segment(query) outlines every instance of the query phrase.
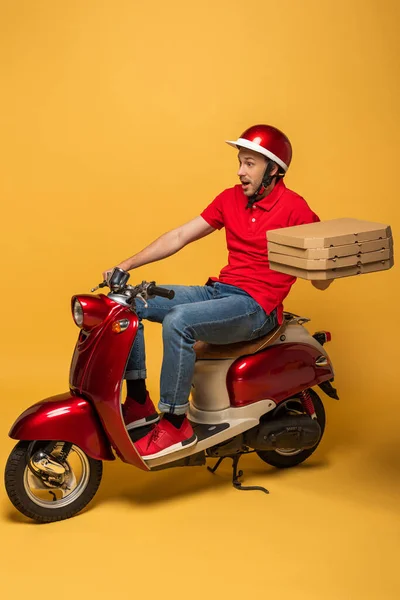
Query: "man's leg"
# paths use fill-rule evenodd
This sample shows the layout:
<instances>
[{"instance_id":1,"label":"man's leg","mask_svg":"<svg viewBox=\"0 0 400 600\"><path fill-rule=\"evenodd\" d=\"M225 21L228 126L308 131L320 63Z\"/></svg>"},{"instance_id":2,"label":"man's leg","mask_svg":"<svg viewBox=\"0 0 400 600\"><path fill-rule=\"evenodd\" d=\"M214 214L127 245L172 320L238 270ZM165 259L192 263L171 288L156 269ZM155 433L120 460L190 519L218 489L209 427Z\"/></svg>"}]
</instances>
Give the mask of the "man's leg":
<instances>
[{"instance_id":1,"label":"man's leg","mask_svg":"<svg viewBox=\"0 0 400 600\"><path fill-rule=\"evenodd\" d=\"M142 456L154 458L182 448L196 442L189 421L184 418L189 405L188 401L194 370L195 360L194 343L198 340L221 344L250 340L265 335L276 326L275 312L270 316L246 293L231 286L216 284L213 290L213 299L195 303L175 306L163 319L164 356L161 375L161 391L159 407L170 424L175 425L175 430L161 422L158 428L164 434L155 439L150 434L137 443L137 447ZM177 428L174 419L175 415L181 415Z\"/></svg>"},{"instance_id":2,"label":"man's leg","mask_svg":"<svg viewBox=\"0 0 400 600\"><path fill-rule=\"evenodd\" d=\"M276 326L275 312L269 317L264 311L252 298L246 295L233 294L219 297L209 301L175 308L167 315L163 323L164 358L162 366L160 386L161 390L159 407L162 412L169 412L177 414L185 413L189 406L188 399L192 382L196 357L193 348L194 343L199 340L210 343L219 344L227 344L255 339L266 334Z\"/></svg>"},{"instance_id":3,"label":"man's leg","mask_svg":"<svg viewBox=\"0 0 400 600\"><path fill-rule=\"evenodd\" d=\"M171 300L160 297L156 297L147 301L148 305L147 309L141 300L136 300L136 312L139 318L139 328L128 359L125 375L127 382L127 397L122 409L125 422L128 430L156 422L160 419L147 390L145 382L147 375L145 353L145 347L143 319L162 323L165 317L171 309L179 305L209 299L212 294L212 289L204 286L174 286L163 286L174 290L176 296Z\"/></svg>"}]
</instances>

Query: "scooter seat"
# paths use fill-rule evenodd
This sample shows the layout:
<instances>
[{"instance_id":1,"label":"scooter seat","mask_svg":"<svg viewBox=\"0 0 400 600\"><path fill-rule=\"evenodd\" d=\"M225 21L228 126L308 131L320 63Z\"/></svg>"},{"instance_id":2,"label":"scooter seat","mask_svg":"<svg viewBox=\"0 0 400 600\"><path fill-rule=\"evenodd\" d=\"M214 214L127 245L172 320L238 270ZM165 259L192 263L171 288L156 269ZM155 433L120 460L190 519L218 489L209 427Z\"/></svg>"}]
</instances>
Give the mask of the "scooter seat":
<instances>
[{"instance_id":1,"label":"scooter seat","mask_svg":"<svg viewBox=\"0 0 400 600\"><path fill-rule=\"evenodd\" d=\"M255 340L241 342L223 345L215 344L211 344L201 341L197 341L194 345L197 360L224 359L234 358L255 353L266 348L267 346L272 344L276 339L281 336L287 325L287 320L285 319L283 323L279 325L265 336L259 338Z\"/></svg>"}]
</instances>

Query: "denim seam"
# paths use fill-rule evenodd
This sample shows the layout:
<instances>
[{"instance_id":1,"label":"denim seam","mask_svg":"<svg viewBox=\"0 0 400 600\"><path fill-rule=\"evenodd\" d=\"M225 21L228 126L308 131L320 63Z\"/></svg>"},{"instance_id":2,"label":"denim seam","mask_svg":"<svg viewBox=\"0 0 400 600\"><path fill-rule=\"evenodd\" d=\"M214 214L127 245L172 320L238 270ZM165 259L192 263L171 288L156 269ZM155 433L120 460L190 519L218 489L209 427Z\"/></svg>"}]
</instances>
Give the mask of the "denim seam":
<instances>
[{"instance_id":1,"label":"denim seam","mask_svg":"<svg viewBox=\"0 0 400 600\"><path fill-rule=\"evenodd\" d=\"M253 335L254 335L263 329L265 326L269 321L272 322L274 318L273 315L273 313L269 314L271 315L267 315L267 318L262 325L262 326L253 331Z\"/></svg>"},{"instance_id":2,"label":"denim seam","mask_svg":"<svg viewBox=\"0 0 400 600\"><path fill-rule=\"evenodd\" d=\"M181 358L183 343L183 336L181 336L179 352L179 358L178 362L179 366L179 370L177 376L177 381L176 386L174 392L172 407L175 408L176 404L176 400L177 392L180 386L181 373L182 369L182 362Z\"/></svg>"},{"instance_id":3,"label":"denim seam","mask_svg":"<svg viewBox=\"0 0 400 600\"><path fill-rule=\"evenodd\" d=\"M206 325L204 324L210 325L221 322L222 320L225 324L238 319L242 320L244 316L248 317L251 316L256 313L245 313L241 315L237 315L228 319L222 319L211 321L202 321L187 326L183 329L199 326L197 325Z\"/></svg>"},{"instance_id":4,"label":"denim seam","mask_svg":"<svg viewBox=\"0 0 400 600\"><path fill-rule=\"evenodd\" d=\"M203 325L205 324L210 325L218 323L222 320L226 323L237 320L237 319L241 320L245 316L249 317L258 312L258 310L250 313L245 313L242 315L236 316L229 319L222 319L211 321L202 321L185 327L184 330L188 328L193 328L199 325ZM268 321L271 317L271 315L267 315L267 319L264 322L262 326L252 331L251 336L253 336L265 326ZM262 307L260 307L263 311Z\"/></svg>"},{"instance_id":5,"label":"denim seam","mask_svg":"<svg viewBox=\"0 0 400 600\"><path fill-rule=\"evenodd\" d=\"M171 405L173 404L168 404L160 400L158 404L158 406L161 412L168 412L172 413L177 414L175 410L177 406L180 413L178 414L185 414L190 404L188 401L184 404L177 404Z\"/></svg>"},{"instance_id":6,"label":"denim seam","mask_svg":"<svg viewBox=\"0 0 400 600\"><path fill-rule=\"evenodd\" d=\"M146 379L147 377L147 369L132 369L130 370L125 372L124 378L128 380L130 379L134 380L135 379ZM131 377L132 374L136 375L134 376L136 377Z\"/></svg>"}]
</instances>

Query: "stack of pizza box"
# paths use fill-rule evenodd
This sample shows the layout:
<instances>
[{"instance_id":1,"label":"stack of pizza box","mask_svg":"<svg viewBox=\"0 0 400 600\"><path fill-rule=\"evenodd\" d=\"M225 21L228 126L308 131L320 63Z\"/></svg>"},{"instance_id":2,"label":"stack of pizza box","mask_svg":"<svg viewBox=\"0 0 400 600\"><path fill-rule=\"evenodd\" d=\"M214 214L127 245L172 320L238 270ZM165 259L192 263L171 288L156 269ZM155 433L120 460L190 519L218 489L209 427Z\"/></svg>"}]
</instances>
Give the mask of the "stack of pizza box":
<instances>
[{"instance_id":1,"label":"stack of pizza box","mask_svg":"<svg viewBox=\"0 0 400 600\"><path fill-rule=\"evenodd\" d=\"M390 269L394 264L392 231L389 225L350 218L341 218L309 224L267 231L268 255L271 269L293 276L309 280L324 280L363 274Z\"/></svg>"}]
</instances>

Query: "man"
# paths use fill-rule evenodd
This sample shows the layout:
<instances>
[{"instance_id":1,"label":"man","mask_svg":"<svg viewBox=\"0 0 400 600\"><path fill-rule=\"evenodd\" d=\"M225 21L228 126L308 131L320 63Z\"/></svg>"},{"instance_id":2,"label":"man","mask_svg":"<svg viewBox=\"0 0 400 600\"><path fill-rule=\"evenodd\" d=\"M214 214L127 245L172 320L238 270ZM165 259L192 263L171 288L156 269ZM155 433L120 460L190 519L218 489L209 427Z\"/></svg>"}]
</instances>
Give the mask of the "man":
<instances>
[{"instance_id":1,"label":"man","mask_svg":"<svg viewBox=\"0 0 400 600\"><path fill-rule=\"evenodd\" d=\"M167 257L177 252L190 243L225 227L229 260L218 277L210 278L205 286L167 286L176 292L173 301L157 297L148 301L148 309L139 300L136 304L140 325L128 362L125 376L127 380L127 399L122 408L128 430L151 423L157 423L151 432L140 439L135 445L140 455L147 459L159 457L196 444L196 436L186 415L195 362L194 344L198 339L210 343L224 344L252 340L265 335L283 321L283 302L296 278L269 269L266 234L268 230L320 221L303 198L284 187L283 178L291 162L292 150L288 138L276 128L266 125L256 125L246 130L238 140L226 142L238 149L239 167L238 174L241 184L224 191L196 218L163 235L137 254L121 262L118 266L127 271ZM164 353L161 375L159 408L163 416L161 420L145 387L146 370L142 319L163 323ZM317 288L327 287L317 282L313 282ZM110 270L102 274L106 280Z\"/></svg>"}]
</instances>

